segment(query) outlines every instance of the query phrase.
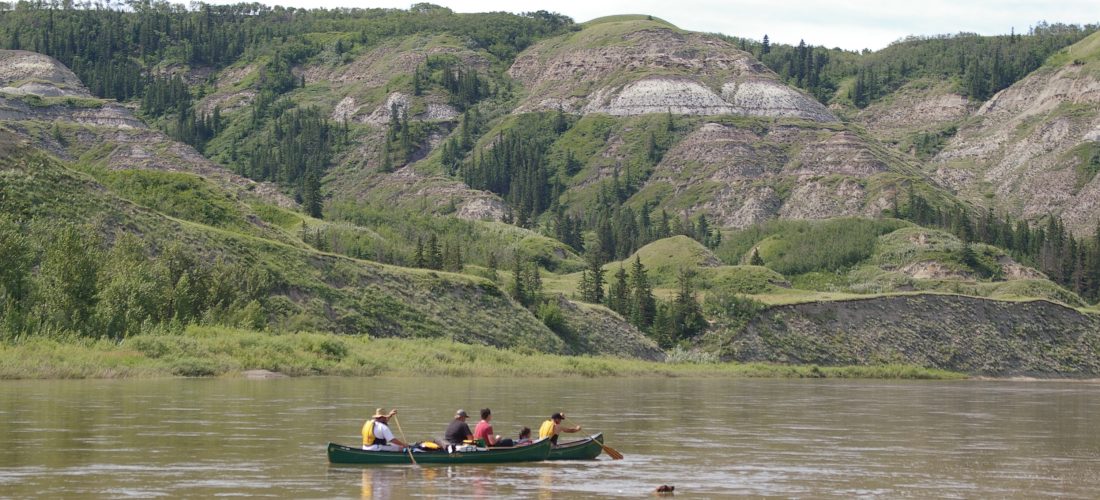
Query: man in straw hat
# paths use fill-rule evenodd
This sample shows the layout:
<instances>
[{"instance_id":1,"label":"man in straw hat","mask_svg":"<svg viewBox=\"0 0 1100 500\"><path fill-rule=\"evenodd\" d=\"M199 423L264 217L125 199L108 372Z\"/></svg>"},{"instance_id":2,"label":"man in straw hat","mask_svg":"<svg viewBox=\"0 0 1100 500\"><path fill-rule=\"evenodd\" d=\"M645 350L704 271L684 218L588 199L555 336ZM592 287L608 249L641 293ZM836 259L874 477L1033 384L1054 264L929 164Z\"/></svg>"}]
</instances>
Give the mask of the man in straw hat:
<instances>
[{"instance_id":1,"label":"man in straw hat","mask_svg":"<svg viewBox=\"0 0 1100 500\"><path fill-rule=\"evenodd\" d=\"M365 422L362 429L363 441L363 449L370 451L403 451L407 444L396 438L388 426L388 420L397 413L397 409L392 409L389 413L385 413L382 408L378 408L370 419Z\"/></svg>"}]
</instances>

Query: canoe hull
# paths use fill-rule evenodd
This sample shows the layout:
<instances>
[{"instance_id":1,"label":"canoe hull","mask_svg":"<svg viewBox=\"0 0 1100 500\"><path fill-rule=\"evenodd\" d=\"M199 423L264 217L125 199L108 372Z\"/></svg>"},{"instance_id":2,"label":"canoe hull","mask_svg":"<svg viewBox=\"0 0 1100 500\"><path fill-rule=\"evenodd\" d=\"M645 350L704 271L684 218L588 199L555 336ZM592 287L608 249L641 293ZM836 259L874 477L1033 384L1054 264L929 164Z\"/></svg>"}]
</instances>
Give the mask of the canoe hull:
<instances>
[{"instance_id":1,"label":"canoe hull","mask_svg":"<svg viewBox=\"0 0 1100 500\"><path fill-rule=\"evenodd\" d=\"M540 440L530 445L506 448L490 448L484 451L447 453L442 451L436 452L415 453L416 464L476 464L545 461L550 451L551 445L549 440ZM366 451L359 448L328 443L328 462L335 464L412 464L408 453L380 451Z\"/></svg>"},{"instance_id":2,"label":"canoe hull","mask_svg":"<svg viewBox=\"0 0 1100 500\"><path fill-rule=\"evenodd\" d=\"M580 440L564 443L556 447L552 447L547 458L549 460L589 460L594 459L602 453L603 434L602 433Z\"/></svg>"}]
</instances>

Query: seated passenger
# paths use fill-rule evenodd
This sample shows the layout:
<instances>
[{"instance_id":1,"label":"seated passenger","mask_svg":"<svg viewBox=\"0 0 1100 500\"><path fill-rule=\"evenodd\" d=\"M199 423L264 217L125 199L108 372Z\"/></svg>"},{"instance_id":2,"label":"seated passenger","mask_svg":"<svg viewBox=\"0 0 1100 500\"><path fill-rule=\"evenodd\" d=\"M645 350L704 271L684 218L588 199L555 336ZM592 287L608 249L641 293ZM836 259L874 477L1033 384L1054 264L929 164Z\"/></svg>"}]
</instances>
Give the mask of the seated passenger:
<instances>
[{"instance_id":1,"label":"seated passenger","mask_svg":"<svg viewBox=\"0 0 1100 500\"><path fill-rule=\"evenodd\" d=\"M521 430L515 443L516 446L520 446L530 444L534 441L531 438L531 429L525 426Z\"/></svg>"},{"instance_id":2,"label":"seated passenger","mask_svg":"<svg viewBox=\"0 0 1100 500\"><path fill-rule=\"evenodd\" d=\"M477 424L473 435L475 440L484 441L485 445L491 447L509 447L514 446L514 442L509 438L501 439L501 436L493 434L493 429L490 422L492 418L491 411L488 407L481 410L481 416L482 420Z\"/></svg>"},{"instance_id":3,"label":"seated passenger","mask_svg":"<svg viewBox=\"0 0 1100 500\"><path fill-rule=\"evenodd\" d=\"M468 416L466 410L458 409L454 419L447 428L444 437L448 444L455 445L463 444L464 442L473 440L473 435L466 423Z\"/></svg>"}]
</instances>

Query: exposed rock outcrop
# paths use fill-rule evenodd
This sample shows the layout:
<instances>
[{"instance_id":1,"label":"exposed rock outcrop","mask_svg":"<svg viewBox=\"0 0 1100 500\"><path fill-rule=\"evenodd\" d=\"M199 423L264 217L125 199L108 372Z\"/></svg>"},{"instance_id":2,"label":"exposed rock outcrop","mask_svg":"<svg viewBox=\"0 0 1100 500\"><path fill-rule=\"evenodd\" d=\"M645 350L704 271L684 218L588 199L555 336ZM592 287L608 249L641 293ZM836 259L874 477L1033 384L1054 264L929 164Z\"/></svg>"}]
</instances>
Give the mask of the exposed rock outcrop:
<instances>
[{"instance_id":1,"label":"exposed rock outcrop","mask_svg":"<svg viewBox=\"0 0 1100 500\"><path fill-rule=\"evenodd\" d=\"M539 43L519 55L507 73L530 90L515 112L561 109L578 113L604 113L619 116L671 111L678 114L701 115L737 114L754 116L789 117L818 121L836 121L835 116L816 100L780 82L774 74L748 54L717 38L701 34L684 32L657 22L633 20L597 23L582 30Z\"/></svg>"},{"instance_id":2,"label":"exposed rock outcrop","mask_svg":"<svg viewBox=\"0 0 1100 500\"><path fill-rule=\"evenodd\" d=\"M52 57L33 52L18 50L0 50L0 92L12 94L31 94L52 97L60 96L91 97L73 72Z\"/></svg>"},{"instance_id":3,"label":"exposed rock outcrop","mask_svg":"<svg viewBox=\"0 0 1100 500\"><path fill-rule=\"evenodd\" d=\"M886 192L869 192L865 180L902 168L891 164L886 154L849 131L782 125L759 131L718 123L706 123L666 152L647 183L647 187L671 186L670 202L675 205L677 198L698 199L693 205L679 207L691 212L703 211L712 215L724 227L743 227L776 217L799 218L822 218L846 215L876 215L890 206Z\"/></svg>"},{"instance_id":4,"label":"exposed rock outcrop","mask_svg":"<svg viewBox=\"0 0 1100 500\"><path fill-rule=\"evenodd\" d=\"M12 129L39 147L67 160L74 160L78 157L111 169L142 169L192 173L211 179L238 193L248 193L285 207L295 206L294 202L269 183L259 183L235 174L207 159L192 147L171 139L161 132L150 129L127 108L116 103L92 98L74 74L53 58L32 52L0 50L0 111L0 119L12 125ZM43 122L78 126L76 128L66 126L61 138L29 133L23 125Z\"/></svg>"},{"instance_id":5,"label":"exposed rock outcrop","mask_svg":"<svg viewBox=\"0 0 1100 500\"><path fill-rule=\"evenodd\" d=\"M978 105L961 95L952 92L949 82L934 83L921 80L905 86L891 94L888 98L874 103L861 111L855 116L854 121L864 126L866 130L877 138L887 141L897 141L916 133L938 131L964 119L977 110Z\"/></svg>"},{"instance_id":6,"label":"exposed rock outcrop","mask_svg":"<svg viewBox=\"0 0 1100 500\"><path fill-rule=\"evenodd\" d=\"M939 180L959 191L962 196L980 203L993 202L1002 211L1033 221L1051 215L1060 216L1071 230L1080 234L1093 232L1100 221L1100 179L1096 178L1087 153L1100 149L1100 63L1095 52L1100 51L1100 34L1094 34L1068 49L1070 55L1088 63L1044 66L987 101L934 160L930 168Z\"/></svg>"},{"instance_id":7,"label":"exposed rock outcrop","mask_svg":"<svg viewBox=\"0 0 1100 500\"><path fill-rule=\"evenodd\" d=\"M459 111L449 104L430 102L425 104L423 111L417 113L410 109L411 99L409 95L399 92L392 92L385 101L367 116L361 116L362 105L356 106L356 100L350 97L346 97L339 102L332 118L341 120L346 118L352 120L377 126L385 126L392 120L394 108L398 111L398 118L407 115L409 120L432 121L450 121L460 116Z\"/></svg>"},{"instance_id":8,"label":"exposed rock outcrop","mask_svg":"<svg viewBox=\"0 0 1100 500\"><path fill-rule=\"evenodd\" d=\"M307 82L324 81L338 87L356 85L368 88L382 87L397 75L410 75L431 56L444 55L453 57L466 67L485 71L490 63L484 56L466 47L462 41L447 35L423 36L419 35L396 39L393 43L384 43L359 55L348 64L334 65L317 65L301 68L298 72L305 77Z\"/></svg>"},{"instance_id":9,"label":"exposed rock outcrop","mask_svg":"<svg viewBox=\"0 0 1100 500\"><path fill-rule=\"evenodd\" d=\"M373 173L369 175L336 179L332 188L344 197L352 197L362 203L422 210L439 215L450 215L469 220L501 220L511 211L501 198L490 192L472 189L460 182L447 177L418 173L411 164L392 173Z\"/></svg>"}]
</instances>

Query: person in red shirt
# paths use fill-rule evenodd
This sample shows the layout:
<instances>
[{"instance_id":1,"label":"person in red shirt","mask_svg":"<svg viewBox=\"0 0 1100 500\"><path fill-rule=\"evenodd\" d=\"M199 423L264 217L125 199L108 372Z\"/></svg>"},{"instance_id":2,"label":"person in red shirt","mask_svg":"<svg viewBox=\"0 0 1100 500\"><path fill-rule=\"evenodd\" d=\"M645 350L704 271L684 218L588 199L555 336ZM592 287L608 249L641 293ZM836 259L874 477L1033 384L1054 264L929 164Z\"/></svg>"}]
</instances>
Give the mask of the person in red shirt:
<instances>
[{"instance_id":1,"label":"person in red shirt","mask_svg":"<svg viewBox=\"0 0 1100 500\"><path fill-rule=\"evenodd\" d=\"M489 447L509 447L514 446L513 440L509 438L501 439L501 436L493 434L493 429L491 423L492 416L490 408L483 408L481 411L481 420L477 425L474 432L474 439L484 441Z\"/></svg>"}]
</instances>

